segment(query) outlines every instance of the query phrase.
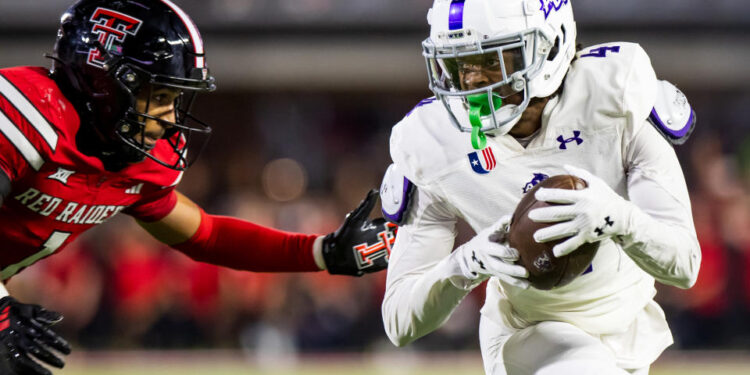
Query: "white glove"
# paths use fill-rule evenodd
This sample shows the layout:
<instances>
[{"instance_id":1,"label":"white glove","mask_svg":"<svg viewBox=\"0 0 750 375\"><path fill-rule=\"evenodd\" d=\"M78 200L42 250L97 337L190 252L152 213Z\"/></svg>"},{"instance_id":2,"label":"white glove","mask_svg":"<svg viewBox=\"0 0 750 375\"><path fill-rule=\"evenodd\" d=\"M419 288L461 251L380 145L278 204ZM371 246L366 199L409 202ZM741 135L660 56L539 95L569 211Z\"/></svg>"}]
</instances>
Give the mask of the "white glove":
<instances>
[{"instance_id":1,"label":"white glove","mask_svg":"<svg viewBox=\"0 0 750 375\"><path fill-rule=\"evenodd\" d=\"M528 272L523 266L514 264L519 258L517 250L508 246L504 236L507 232L511 216L507 215L494 224L484 229L468 242L458 247L450 256L452 261L457 264L463 277L467 279L480 281L490 277L496 277L510 284L523 288L528 288L529 282L525 279L529 276ZM499 241L504 243L493 242Z\"/></svg>"},{"instance_id":2,"label":"white glove","mask_svg":"<svg viewBox=\"0 0 750 375\"><path fill-rule=\"evenodd\" d=\"M567 255L575 250L585 243L598 241L613 236L626 234L629 225L630 217L634 206L611 189L603 180L580 168L564 165L567 172L586 181L589 186L585 189L577 190L541 188L535 193L535 198L540 201L562 204L563 205L538 208L530 211L528 215L531 220L538 222L560 222L549 227L537 230L534 234L534 239L541 243L571 236L572 237L554 247L553 252L556 257Z\"/></svg>"}]
</instances>

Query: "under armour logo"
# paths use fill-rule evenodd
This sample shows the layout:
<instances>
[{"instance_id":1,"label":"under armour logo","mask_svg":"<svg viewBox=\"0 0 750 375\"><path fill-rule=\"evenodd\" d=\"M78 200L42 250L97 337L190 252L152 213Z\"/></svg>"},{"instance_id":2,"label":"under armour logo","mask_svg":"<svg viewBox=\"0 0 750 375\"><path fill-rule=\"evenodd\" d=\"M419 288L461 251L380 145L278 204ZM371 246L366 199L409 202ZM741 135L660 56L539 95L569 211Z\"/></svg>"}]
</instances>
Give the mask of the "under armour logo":
<instances>
[{"instance_id":1,"label":"under armour logo","mask_svg":"<svg viewBox=\"0 0 750 375\"><path fill-rule=\"evenodd\" d=\"M130 194L140 194L141 190L143 186L143 182L139 184L135 185L125 191L125 193Z\"/></svg>"},{"instance_id":2,"label":"under armour logo","mask_svg":"<svg viewBox=\"0 0 750 375\"><path fill-rule=\"evenodd\" d=\"M486 269L482 261L477 258L475 253L476 252L472 251L472 257L471 259L479 265L482 270Z\"/></svg>"},{"instance_id":3,"label":"under armour logo","mask_svg":"<svg viewBox=\"0 0 750 375\"><path fill-rule=\"evenodd\" d=\"M620 51L620 46L602 46L604 47L599 47L591 50L586 54L584 54L580 56L581 58L588 57L596 57L603 58L607 56L607 52L619 53Z\"/></svg>"},{"instance_id":4,"label":"under armour logo","mask_svg":"<svg viewBox=\"0 0 750 375\"><path fill-rule=\"evenodd\" d=\"M604 225L600 228L601 227L596 227L595 230L594 230L597 235L600 236L604 235L604 228L607 226L613 226L614 222L611 220L609 216L608 216L604 218L605 222Z\"/></svg>"},{"instance_id":5,"label":"under armour logo","mask_svg":"<svg viewBox=\"0 0 750 375\"><path fill-rule=\"evenodd\" d=\"M573 137L565 139L562 135L558 136L556 141L560 142L560 144L559 148L563 150L567 150L567 143L574 142L578 145L582 144L584 139L580 138L581 131L577 130L573 130Z\"/></svg>"},{"instance_id":6,"label":"under armour logo","mask_svg":"<svg viewBox=\"0 0 750 375\"><path fill-rule=\"evenodd\" d=\"M67 185L67 181L70 176L75 173L75 171L67 170L63 168L58 167L58 171L54 173L47 178L52 179L59 181L64 184Z\"/></svg>"}]
</instances>

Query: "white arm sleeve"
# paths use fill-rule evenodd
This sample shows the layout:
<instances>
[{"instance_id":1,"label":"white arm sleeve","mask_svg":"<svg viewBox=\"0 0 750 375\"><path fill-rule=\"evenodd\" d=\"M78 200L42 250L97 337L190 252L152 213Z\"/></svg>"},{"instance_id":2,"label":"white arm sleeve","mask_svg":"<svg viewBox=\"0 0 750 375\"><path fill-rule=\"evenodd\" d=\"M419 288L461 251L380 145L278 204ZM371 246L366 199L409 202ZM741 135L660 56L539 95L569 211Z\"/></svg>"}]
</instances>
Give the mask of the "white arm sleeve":
<instances>
[{"instance_id":1,"label":"white arm sleeve","mask_svg":"<svg viewBox=\"0 0 750 375\"><path fill-rule=\"evenodd\" d=\"M399 227L397 238L390 256L385 293L382 309L385 330L390 340L397 346L402 346L437 329L448 319L454 309L473 287L482 281L471 282L460 277L460 270L450 256L454 242L456 217L446 205L421 189L417 189L414 202L407 223Z\"/></svg>"},{"instance_id":2,"label":"white arm sleeve","mask_svg":"<svg viewBox=\"0 0 750 375\"><path fill-rule=\"evenodd\" d=\"M638 208L632 210L628 233L618 239L626 253L645 271L662 283L683 288L690 288L696 281L701 259L701 254L694 226L688 192L680 164L673 149L651 125L643 125L630 144L626 153L628 173L628 191L630 200Z\"/></svg>"}]
</instances>

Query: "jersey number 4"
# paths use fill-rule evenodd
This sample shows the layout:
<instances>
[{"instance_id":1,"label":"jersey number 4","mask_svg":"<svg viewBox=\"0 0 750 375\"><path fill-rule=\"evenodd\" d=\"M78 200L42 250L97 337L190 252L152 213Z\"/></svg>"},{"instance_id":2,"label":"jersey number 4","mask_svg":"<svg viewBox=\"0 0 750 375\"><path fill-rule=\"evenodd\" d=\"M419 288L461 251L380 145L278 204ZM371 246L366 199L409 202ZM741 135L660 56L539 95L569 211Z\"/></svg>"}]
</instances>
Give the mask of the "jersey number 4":
<instances>
[{"instance_id":1,"label":"jersey number 4","mask_svg":"<svg viewBox=\"0 0 750 375\"><path fill-rule=\"evenodd\" d=\"M587 57L597 57L602 58L606 57L608 52L616 53L620 53L620 46L605 46L592 49L587 53L579 56L582 58Z\"/></svg>"},{"instance_id":2,"label":"jersey number 4","mask_svg":"<svg viewBox=\"0 0 750 375\"><path fill-rule=\"evenodd\" d=\"M54 231L46 240L38 252L24 259L18 263L7 266L0 273L0 280L5 280L17 273L20 270L32 264L41 259L54 253L65 241L71 234L70 232Z\"/></svg>"}]
</instances>

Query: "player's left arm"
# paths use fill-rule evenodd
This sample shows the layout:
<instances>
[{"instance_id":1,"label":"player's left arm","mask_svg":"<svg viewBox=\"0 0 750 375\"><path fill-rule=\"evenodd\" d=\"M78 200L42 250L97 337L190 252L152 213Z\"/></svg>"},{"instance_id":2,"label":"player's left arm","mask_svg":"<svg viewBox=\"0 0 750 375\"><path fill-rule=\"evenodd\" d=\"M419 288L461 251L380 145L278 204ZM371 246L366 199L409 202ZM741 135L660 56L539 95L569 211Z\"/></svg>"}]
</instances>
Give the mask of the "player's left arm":
<instances>
[{"instance_id":1,"label":"player's left arm","mask_svg":"<svg viewBox=\"0 0 750 375\"><path fill-rule=\"evenodd\" d=\"M628 225L629 230L614 239L620 243L627 254L645 271L663 283L689 289L696 282L701 261L701 251L694 224L688 190L681 167L674 150L665 138L660 136L655 127L648 123L636 135L629 150L628 183L628 192L630 201L634 206Z\"/></svg>"},{"instance_id":2,"label":"player's left arm","mask_svg":"<svg viewBox=\"0 0 750 375\"><path fill-rule=\"evenodd\" d=\"M237 269L260 272L303 272L327 269L329 273L358 276L384 269L387 265L387 253L393 240L392 229L381 219L369 220L368 216L377 199L377 192L370 192L360 206L348 215L338 230L325 236L285 232L235 218L208 214L183 194L177 193L177 201L172 210L161 219L151 222L138 221L140 225L161 242L181 251L195 260ZM362 257L359 247L382 242L384 253L380 256Z\"/></svg>"},{"instance_id":3,"label":"player's left arm","mask_svg":"<svg viewBox=\"0 0 750 375\"><path fill-rule=\"evenodd\" d=\"M539 243L565 237L573 236L552 249L555 255L560 256L570 253L586 242L594 242L609 238L620 244L625 252L645 271L662 283L683 288L690 288L696 281L700 264L701 254L693 222L688 192L680 164L672 147L651 125L644 125L630 142L626 156L627 180L629 200L622 197L612 190L603 180L580 168L565 166L568 172L587 181L589 186L584 190L540 189L536 194L536 199L563 204L563 205L532 210L528 215L532 220L544 222L561 222L553 226L536 231L535 238Z\"/></svg>"},{"instance_id":4,"label":"player's left arm","mask_svg":"<svg viewBox=\"0 0 750 375\"><path fill-rule=\"evenodd\" d=\"M681 167L671 144L680 144L686 140L695 127L695 116L686 98L677 88L665 81L658 81L646 52L639 45L627 44L620 49L620 53L611 55L612 63L608 65L617 71L612 81L601 87L610 88L603 94L614 95L619 105L615 110L625 121L622 130L621 153L627 180L627 199L614 191L605 181L580 168L567 167L568 172L586 180L589 186L584 190L540 189L535 195L536 199L564 205L536 209L529 212L531 220L558 223L537 231L534 238L539 242L571 237L552 249L556 256L570 253L586 242L594 242L609 238L620 244L625 252L646 272L662 283L684 288L690 288L696 281L701 258L700 249L694 227L688 193Z\"/></svg>"}]
</instances>

